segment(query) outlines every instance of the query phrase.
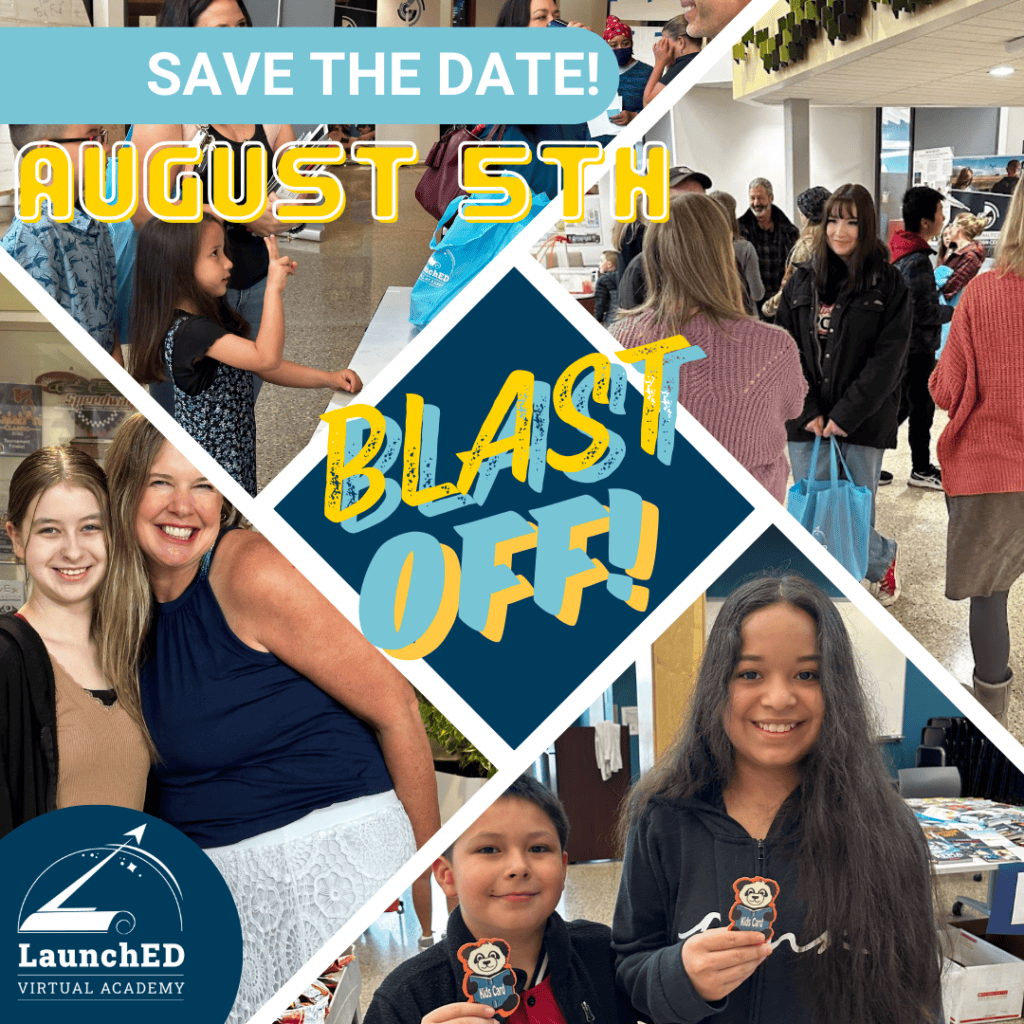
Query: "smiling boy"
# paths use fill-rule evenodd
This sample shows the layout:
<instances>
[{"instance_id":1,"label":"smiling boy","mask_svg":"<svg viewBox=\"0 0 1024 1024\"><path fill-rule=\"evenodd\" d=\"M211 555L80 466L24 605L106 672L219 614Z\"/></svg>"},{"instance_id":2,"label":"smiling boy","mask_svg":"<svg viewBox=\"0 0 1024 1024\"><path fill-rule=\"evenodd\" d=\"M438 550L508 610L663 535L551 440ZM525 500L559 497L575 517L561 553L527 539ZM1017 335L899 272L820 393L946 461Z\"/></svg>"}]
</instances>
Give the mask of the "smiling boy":
<instances>
[{"instance_id":1,"label":"smiling boy","mask_svg":"<svg viewBox=\"0 0 1024 1024\"><path fill-rule=\"evenodd\" d=\"M532 777L522 776L433 865L434 875L446 895L460 899L449 919L445 939L397 968L380 985L366 1014L365 1024L470 1024L495 1017L497 1010L486 1002L468 1002L463 983L470 966L458 956L464 945L482 940L499 940L509 946L508 965L518 973L521 998L508 1019L513 1024L624 1024L637 1018L615 986L609 927L587 921L564 922L555 910L564 888L568 855L565 850L570 825L558 798Z\"/></svg>"}]
</instances>

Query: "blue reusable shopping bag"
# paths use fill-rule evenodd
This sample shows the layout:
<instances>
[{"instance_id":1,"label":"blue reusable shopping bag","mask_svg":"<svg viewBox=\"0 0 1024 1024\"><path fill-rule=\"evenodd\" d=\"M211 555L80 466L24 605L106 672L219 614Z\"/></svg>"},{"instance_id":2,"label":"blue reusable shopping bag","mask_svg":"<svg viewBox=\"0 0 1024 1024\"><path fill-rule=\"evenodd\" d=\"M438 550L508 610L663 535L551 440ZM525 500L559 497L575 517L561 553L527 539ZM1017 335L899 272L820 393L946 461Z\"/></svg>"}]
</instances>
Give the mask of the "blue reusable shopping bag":
<instances>
[{"instance_id":1,"label":"blue reusable shopping bag","mask_svg":"<svg viewBox=\"0 0 1024 1024\"><path fill-rule=\"evenodd\" d=\"M497 224L469 223L456 214L459 204L468 197L461 195L452 200L441 219L431 244L432 254L413 287L409 320L420 328L427 324L522 230L549 201L545 194L534 194L530 211L525 218L515 223ZM455 217L454 221L442 238L438 237L441 227Z\"/></svg>"},{"instance_id":2,"label":"blue reusable shopping bag","mask_svg":"<svg viewBox=\"0 0 1024 1024\"><path fill-rule=\"evenodd\" d=\"M852 480L835 436L831 436L830 467L829 479L816 479L821 440L820 434L814 441L808 478L795 482L788 492L787 509L856 579L864 579L867 570L871 521L872 496L870 488L856 486ZM840 463L845 475L844 479L838 476Z\"/></svg>"}]
</instances>

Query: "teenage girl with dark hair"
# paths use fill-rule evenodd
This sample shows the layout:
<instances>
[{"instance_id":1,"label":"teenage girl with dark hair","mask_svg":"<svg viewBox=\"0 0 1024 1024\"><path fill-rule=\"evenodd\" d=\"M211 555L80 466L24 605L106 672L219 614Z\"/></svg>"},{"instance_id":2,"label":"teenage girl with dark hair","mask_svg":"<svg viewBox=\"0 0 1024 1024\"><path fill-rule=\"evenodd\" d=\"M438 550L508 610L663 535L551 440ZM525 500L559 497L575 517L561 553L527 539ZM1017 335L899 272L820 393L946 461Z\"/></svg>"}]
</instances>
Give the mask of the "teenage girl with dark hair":
<instances>
[{"instance_id":1,"label":"teenage girl with dark hair","mask_svg":"<svg viewBox=\"0 0 1024 1024\"><path fill-rule=\"evenodd\" d=\"M133 339L128 369L141 384L170 379L173 385L173 416L251 495L256 495L255 396L249 373L283 386L358 391L362 383L352 370L322 371L283 360L284 330L283 291L297 264L279 255L273 235L264 240L270 258L262 318L256 339L249 339L249 325L225 300L232 263L226 254L224 226L208 213L199 224L171 223L152 218L139 233L132 312Z\"/></svg>"},{"instance_id":2,"label":"teenage girl with dark hair","mask_svg":"<svg viewBox=\"0 0 1024 1024\"><path fill-rule=\"evenodd\" d=\"M832 1024L934 1024L940 1004L939 958L926 845L917 821L895 793L871 731L849 635L834 604L802 577L761 577L741 586L723 603L709 635L687 720L671 747L632 790L622 817L627 846L612 933L619 980L636 1009L657 1024L715 1020L721 1024L828 1021Z\"/></svg>"},{"instance_id":3,"label":"teenage girl with dark hair","mask_svg":"<svg viewBox=\"0 0 1024 1024\"><path fill-rule=\"evenodd\" d=\"M843 184L829 197L823 213L824 229L815 233L812 259L795 269L781 296L775 321L796 339L809 389L802 414L788 424L789 452L794 480L828 475L829 445L822 444L817 468L810 466L814 437L836 437L855 486L869 488L872 498L867 578L871 591L884 607L893 604L900 592L897 542L875 531L875 498L884 451L896 447L901 381L909 347L912 311L909 291L901 274L889 262L887 247L879 240L873 200L863 185Z\"/></svg>"}]
</instances>

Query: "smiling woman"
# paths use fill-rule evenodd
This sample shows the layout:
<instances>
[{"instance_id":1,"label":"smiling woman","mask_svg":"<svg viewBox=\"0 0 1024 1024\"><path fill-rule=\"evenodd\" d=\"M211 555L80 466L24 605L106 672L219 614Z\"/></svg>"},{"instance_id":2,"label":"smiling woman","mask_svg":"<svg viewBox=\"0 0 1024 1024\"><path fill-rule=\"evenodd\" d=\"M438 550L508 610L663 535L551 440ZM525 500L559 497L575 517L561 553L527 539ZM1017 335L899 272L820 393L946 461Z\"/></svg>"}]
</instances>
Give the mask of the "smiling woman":
<instances>
[{"instance_id":1,"label":"smiling woman","mask_svg":"<svg viewBox=\"0 0 1024 1024\"><path fill-rule=\"evenodd\" d=\"M242 921L244 950L242 982L230 1021L244 1021L272 996L440 826L433 765L415 694L405 680L263 536L234 526L235 513L209 481L140 414L120 427L106 460L111 485L113 548L123 554L113 586L148 577L152 596L120 621L126 652L144 653L138 698L161 759L155 769L160 815L207 850L230 886Z\"/></svg>"},{"instance_id":2,"label":"smiling woman","mask_svg":"<svg viewBox=\"0 0 1024 1024\"><path fill-rule=\"evenodd\" d=\"M671 748L632 790L622 818L626 850L612 941L619 956L617 976L638 1011L657 1024L715 1018L719 1023L824 1020L853 1024L930 1024L938 1019L940 988L927 852L919 825L895 793L872 734L849 635L837 609L825 594L800 577L761 577L743 584L722 604L708 637L688 716Z\"/></svg>"},{"instance_id":3,"label":"smiling woman","mask_svg":"<svg viewBox=\"0 0 1024 1024\"><path fill-rule=\"evenodd\" d=\"M41 448L22 461L12 477L6 528L17 557L24 562L31 585L28 600L15 616L0 616L0 770L0 836L45 811L80 804L114 804L142 810L151 750L141 717L117 697L97 598L107 573L107 492L103 472L89 456L69 446Z\"/></svg>"}]
</instances>

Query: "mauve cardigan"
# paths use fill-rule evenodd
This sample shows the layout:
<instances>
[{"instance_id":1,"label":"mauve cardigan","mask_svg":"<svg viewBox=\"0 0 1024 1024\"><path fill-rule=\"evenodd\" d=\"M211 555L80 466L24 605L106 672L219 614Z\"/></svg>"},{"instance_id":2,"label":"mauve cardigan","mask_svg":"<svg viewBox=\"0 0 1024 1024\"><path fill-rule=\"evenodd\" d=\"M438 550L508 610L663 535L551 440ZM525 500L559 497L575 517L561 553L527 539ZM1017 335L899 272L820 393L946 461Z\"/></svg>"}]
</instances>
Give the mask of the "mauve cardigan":
<instances>
[{"instance_id":1,"label":"mauve cardigan","mask_svg":"<svg viewBox=\"0 0 1024 1024\"><path fill-rule=\"evenodd\" d=\"M679 372L679 402L779 501L784 502L790 466L786 456L786 421L800 415L807 388L795 342L785 330L750 318L729 321L720 326L699 313L687 323L682 333L691 345L701 347L707 358L683 364ZM652 312L620 318L608 328L625 349L637 347L676 333L657 323Z\"/></svg>"},{"instance_id":2,"label":"mauve cardigan","mask_svg":"<svg viewBox=\"0 0 1024 1024\"><path fill-rule=\"evenodd\" d=\"M975 277L965 288L951 324L949 338L928 386L937 405L949 412L949 421L936 444L944 488L949 495L1024 492L1024 279L1013 272L1002 275L998 270Z\"/></svg>"}]
</instances>

